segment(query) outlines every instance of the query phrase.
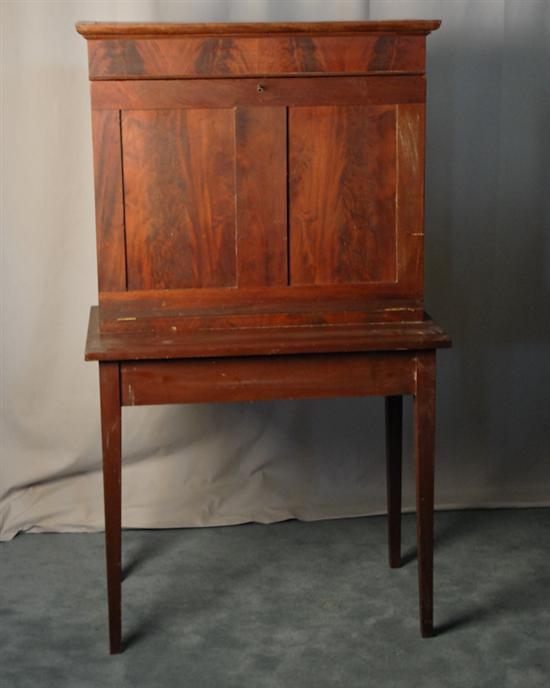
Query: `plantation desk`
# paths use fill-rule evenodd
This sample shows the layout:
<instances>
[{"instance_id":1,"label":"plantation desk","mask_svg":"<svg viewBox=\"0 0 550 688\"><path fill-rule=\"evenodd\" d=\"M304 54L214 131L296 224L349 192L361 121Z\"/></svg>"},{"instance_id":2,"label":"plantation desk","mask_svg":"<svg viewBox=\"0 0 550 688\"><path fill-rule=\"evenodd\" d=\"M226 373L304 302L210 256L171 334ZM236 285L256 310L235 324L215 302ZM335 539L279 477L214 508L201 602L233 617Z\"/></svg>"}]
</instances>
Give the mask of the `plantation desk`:
<instances>
[{"instance_id":1,"label":"plantation desk","mask_svg":"<svg viewBox=\"0 0 550 688\"><path fill-rule=\"evenodd\" d=\"M440 25L436 20L289 24L129 24L79 23L76 30L88 40L94 150L99 306L91 309L85 359L99 361L110 635L111 653L121 651L121 406L157 404L370 395L385 395L390 566L400 565L402 395L413 395L417 488L418 557L421 633L433 634L432 607L435 368L436 348L451 345L448 336L423 312L423 244L425 81L425 36Z\"/></svg>"}]
</instances>

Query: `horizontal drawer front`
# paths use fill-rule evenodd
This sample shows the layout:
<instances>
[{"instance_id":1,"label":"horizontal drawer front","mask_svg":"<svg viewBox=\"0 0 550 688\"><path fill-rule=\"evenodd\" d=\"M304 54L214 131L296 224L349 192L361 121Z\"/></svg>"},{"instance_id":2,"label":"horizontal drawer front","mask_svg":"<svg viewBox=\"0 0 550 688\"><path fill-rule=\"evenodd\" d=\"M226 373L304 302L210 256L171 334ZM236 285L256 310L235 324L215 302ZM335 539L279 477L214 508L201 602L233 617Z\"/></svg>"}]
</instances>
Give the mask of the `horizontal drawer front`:
<instances>
[{"instance_id":1,"label":"horizontal drawer front","mask_svg":"<svg viewBox=\"0 0 550 688\"><path fill-rule=\"evenodd\" d=\"M373 353L369 354L351 354L238 358L151 362L131 362L121 364L121 389L123 405L147 405L154 404L313 398L346 396L411 394L414 390L414 358L411 354L391 353Z\"/></svg>"},{"instance_id":2,"label":"horizontal drawer front","mask_svg":"<svg viewBox=\"0 0 550 688\"><path fill-rule=\"evenodd\" d=\"M304 74L383 73L423 72L425 65L425 36L363 35L307 36L278 35L257 37L243 36L194 36L163 38L91 40L88 45L90 79L145 79Z\"/></svg>"},{"instance_id":3,"label":"horizontal drawer front","mask_svg":"<svg viewBox=\"0 0 550 688\"><path fill-rule=\"evenodd\" d=\"M92 83L92 109L97 110L151 110L193 107L198 108L219 108L243 105L272 107L277 106L324 105L362 105L386 103L421 103L425 101L425 78L421 76L340 76L342 77L292 78L267 78L262 80L242 79L225 80L221 79L203 80L114 81L96 82Z\"/></svg>"}]
</instances>

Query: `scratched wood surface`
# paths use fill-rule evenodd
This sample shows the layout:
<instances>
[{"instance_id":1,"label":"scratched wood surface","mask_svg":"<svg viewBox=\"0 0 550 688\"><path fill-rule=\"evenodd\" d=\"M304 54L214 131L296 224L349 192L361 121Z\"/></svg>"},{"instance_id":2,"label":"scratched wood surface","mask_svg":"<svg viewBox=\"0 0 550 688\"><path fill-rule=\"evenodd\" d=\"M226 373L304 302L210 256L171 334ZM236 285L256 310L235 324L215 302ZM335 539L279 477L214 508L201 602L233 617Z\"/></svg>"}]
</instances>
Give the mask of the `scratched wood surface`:
<instances>
[{"instance_id":1,"label":"scratched wood surface","mask_svg":"<svg viewBox=\"0 0 550 688\"><path fill-rule=\"evenodd\" d=\"M369 302L356 308L344 309L326 306L324 301L317 303L306 303L299 311L295 306L283 304L280 308L211 308L207 309L195 308L186 309L182 308L161 313L138 310L132 317L127 310L119 314L103 307L100 311L99 330L103 333L130 333L134 332L163 333L187 332L195 330L215 330L221 335L228 329L271 328L278 327L300 326L304 327L330 325L342 325L391 322L416 322L422 319L422 308L412 306L407 303L390 306L387 301L375 303Z\"/></svg>"},{"instance_id":2,"label":"scratched wood surface","mask_svg":"<svg viewBox=\"0 0 550 688\"><path fill-rule=\"evenodd\" d=\"M310 325L400 321L417 321L423 319L423 309L420 301L398 298L374 298L358 285L311 286L292 287L241 287L237 289L205 289L110 292L100 294L100 331L105 332L171 332L195 328L200 329L300 325Z\"/></svg>"},{"instance_id":3,"label":"scratched wood surface","mask_svg":"<svg viewBox=\"0 0 550 688\"><path fill-rule=\"evenodd\" d=\"M400 73L423 72L425 63L424 40L421 36L376 35L318 36L272 36L257 37L237 36L197 36L175 37L169 39L143 38L139 40L113 39L92 40L88 43L90 79L214 77L228 77L246 75L344 73L360 73L377 72Z\"/></svg>"},{"instance_id":4,"label":"scratched wood surface","mask_svg":"<svg viewBox=\"0 0 550 688\"><path fill-rule=\"evenodd\" d=\"M290 284L321 284L396 281L396 268L395 192L396 186L396 111L394 106L344 107L343 106L292 108L289 112L290 255Z\"/></svg>"},{"instance_id":5,"label":"scratched wood surface","mask_svg":"<svg viewBox=\"0 0 550 688\"><path fill-rule=\"evenodd\" d=\"M200 329L171 332L144 332L100 333L97 307L92 307L90 316L85 355L87 360L128 360L186 358L198 358L218 356L265 355L309 353L347 352L431 349L450 346L450 339L440 327L427 315L423 321L400 322L384 322L330 325L250 327L205 330Z\"/></svg>"},{"instance_id":6,"label":"scratched wood surface","mask_svg":"<svg viewBox=\"0 0 550 688\"><path fill-rule=\"evenodd\" d=\"M414 386L414 360L408 353L375 353L366 354L356 353L308 356L262 356L197 360L193 359L162 362L130 362L121 364L121 388L123 405L140 405L166 403L182 403L312 398L340 396L385 395L397 392L412 393Z\"/></svg>"},{"instance_id":7,"label":"scratched wood surface","mask_svg":"<svg viewBox=\"0 0 550 688\"><path fill-rule=\"evenodd\" d=\"M234 116L232 111L224 109L182 110L124 112L122 118L123 153L128 289L143 289L215 286L232 286L236 283L235 240L235 149Z\"/></svg>"}]
</instances>

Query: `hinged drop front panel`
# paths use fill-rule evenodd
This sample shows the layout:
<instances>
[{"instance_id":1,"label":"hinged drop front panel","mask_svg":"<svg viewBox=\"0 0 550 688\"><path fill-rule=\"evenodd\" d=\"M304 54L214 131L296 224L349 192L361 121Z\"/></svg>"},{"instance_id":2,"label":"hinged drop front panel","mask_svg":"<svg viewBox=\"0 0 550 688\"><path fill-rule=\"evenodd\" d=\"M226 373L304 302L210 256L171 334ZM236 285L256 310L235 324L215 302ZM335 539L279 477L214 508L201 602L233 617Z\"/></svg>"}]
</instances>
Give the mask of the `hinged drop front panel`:
<instances>
[{"instance_id":1,"label":"hinged drop front panel","mask_svg":"<svg viewBox=\"0 0 550 688\"><path fill-rule=\"evenodd\" d=\"M186 61L202 40L206 56L210 38L166 36L153 42L135 36L90 42L94 139L101 329L107 331L173 327L223 325L222 314L229 326L277 324L318 322L320 309L324 322L353 322L377 319L416 319L421 314L423 270L424 35L403 36L403 28L394 35L371 35L366 31L347 36L314 35L315 60L306 61L302 53L308 37L272 37L238 38L240 60L228 43L219 43L210 62ZM257 47L270 38L280 47L269 70L258 57L265 53ZM353 47L338 62L334 39L352 41ZM283 48L286 44L300 46L296 65ZM126 62L119 59L114 44L122 44Z\"/></svg>"}]
</instances>

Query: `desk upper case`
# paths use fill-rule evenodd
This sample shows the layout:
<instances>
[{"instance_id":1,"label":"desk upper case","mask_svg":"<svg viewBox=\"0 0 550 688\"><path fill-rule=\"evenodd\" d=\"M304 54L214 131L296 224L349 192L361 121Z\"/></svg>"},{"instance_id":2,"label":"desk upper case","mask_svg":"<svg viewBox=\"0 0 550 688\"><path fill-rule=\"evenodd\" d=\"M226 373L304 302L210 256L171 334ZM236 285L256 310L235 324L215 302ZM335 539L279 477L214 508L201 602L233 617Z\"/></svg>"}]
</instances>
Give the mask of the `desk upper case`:
<instances>
[{"instance_id":1,"label":"desk upper case","mask_svg":"<svg viewBox=\"0 0 550 688\"><path fill-rule=\"evenodd\" d=\"M307 325L422 320L425 79L425 36L438 22L364 22L358 23L270 25L125 25L79 24L79 31L88 38L94 145L100 332L115 332Z\"/></svg>"}]
</instances>

